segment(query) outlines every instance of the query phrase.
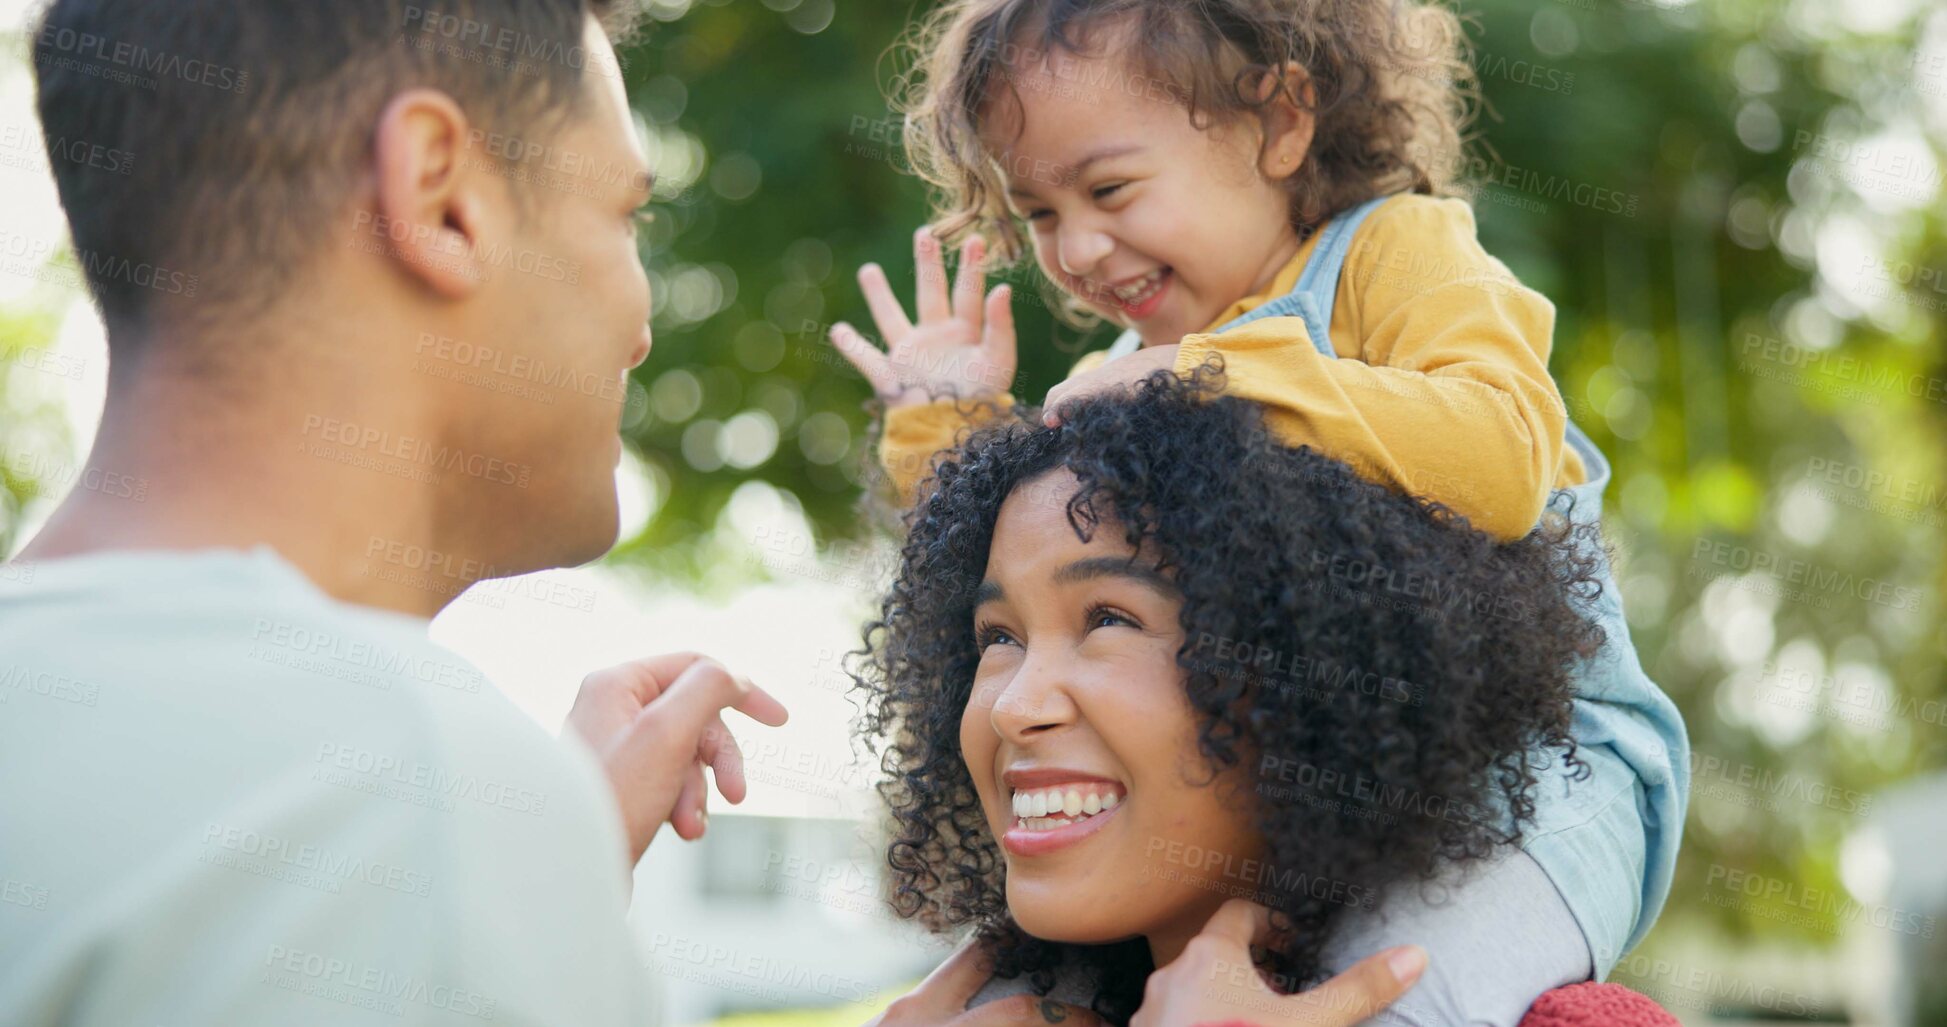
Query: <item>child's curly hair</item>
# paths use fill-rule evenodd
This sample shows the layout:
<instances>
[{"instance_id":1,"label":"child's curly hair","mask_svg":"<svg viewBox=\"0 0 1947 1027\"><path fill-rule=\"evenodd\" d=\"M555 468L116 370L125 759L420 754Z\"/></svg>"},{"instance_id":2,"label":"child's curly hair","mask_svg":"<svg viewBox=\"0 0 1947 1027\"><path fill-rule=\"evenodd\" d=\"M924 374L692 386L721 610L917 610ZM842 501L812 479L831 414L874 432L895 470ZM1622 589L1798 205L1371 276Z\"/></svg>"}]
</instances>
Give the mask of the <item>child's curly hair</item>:
<instances>
[{"instance_id":1,"label":"child's curly hair","mask_svg":"<svg viewBox=\"0 0 1947 1027\"><path fill-rule=\"evenodd\" d=\"M1199 751L1216 774L1250 760L1254 792L1212 792L1212 801L1244 801L1266 843L1263 864L1279 871L1253 898L1273 908L1283 929L1264 969L1291 991L1310 982L1347 898L1306 887L1321 881L1355 883L1368 895L1517 841L1529 821L1544 759L1579 771L1569 730L1572 668L1599 648L1604 634L1586 614L1597 595L1598 545L1578 529L1543 528L1503 544L1437 505L1359 478L1344 464L1307 448L1287 449L1265 430L1259 406L1215 394L1212 368L1187 381L1159 371L1134 396L1080 400L1052 430L1029 416L981 430L941 463L910 519L894 582L849 669L863 699L860 732L887 775L878 787L890 810L889 893L895 911L944 934L972 924L995 950L999 976L1024 975L1045 996L1064 964L1098 986L1093 1005L1107 1020L1125 1022L1139 1003L1151 960L1143 939L1096 947L1033 940L1015 925L1005 904L1005 864L961 752L959 727L980 658L972 618L1000 507L1011 493L1050 470L1066 467L1080 482L1065 511L1078 535L1117 530L1181 589L1184 642L1176 657L1198 723ZM1280 659L1231 656L1222 639ZM1355 800L1320 782L1364 782ZM1282 774L1285 765L1309 767L1316 776Z\"/></svg>"},{"instance_id":2,"label":"child's curly hair","mask_svg":"<svg viewBox=\"0 0 1947 1027\"><path fill-rule=\"evenodd\" d=\"M1302 231L1363 200L1409 190L1434 195L1460 195L1462 136L1477 95L1462 22L1447 8L1420 0L967 0L948 0L907 34L900 48L901 67L891 89L894 106L905 115L905 146L915 172L936 190L938 233L949 241L976 230L988 237L1004 261L1023 252L1023 233L1005 204L1006 186L999 167L981 143L979 126L996 84L1010 83L1014 58L1038 59L1061 52L1085 56L1100 54L1101 38L1090 34L1112 19L1130 18L1133 58L1151 90L1183 105L1198 127L1254 114L1266 102L1259 95L1266 72L1295 62L1306 71L1316 95L1289 97L1316 118L1311 150L1289 182L1293 226Z\"/></svg>"}]
</instances>

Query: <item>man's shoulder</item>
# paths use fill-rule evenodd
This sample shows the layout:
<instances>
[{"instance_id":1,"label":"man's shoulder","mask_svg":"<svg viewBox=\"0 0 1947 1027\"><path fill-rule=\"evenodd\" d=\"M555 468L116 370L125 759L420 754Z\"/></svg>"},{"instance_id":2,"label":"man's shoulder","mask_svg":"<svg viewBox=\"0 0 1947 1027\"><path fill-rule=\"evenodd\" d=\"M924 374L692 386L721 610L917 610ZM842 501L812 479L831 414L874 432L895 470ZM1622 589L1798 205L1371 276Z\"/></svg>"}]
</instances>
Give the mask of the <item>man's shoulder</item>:
<instances>
[{"instance_id":1,"label":"man's shoulder","mask_svg":"<svg viewBox=\"0 0 1947 1027\"><path fill-rule=\"evenodd\" d=\"M41 564L33 580L0 588L0 681L12 683L0 701L20 702L22 715L70 733L84 745L100 726L123 717L158 717L178 729L214 732L249 721L252 737L302 733L341 723L386 720L429 727L468 711L468 704L436 700L491 694L486 677L466 660L431 643L423 621L339 603L309 588L292 569L239 554L184 554ZM96 711L85 720L58 714L62 700ZM224 737L248 749L249 737ZM211 707L230 713L208 719Z\"/></svg>"},{"instance_id":2,"label":"man's shoulder","mask_svg":"<svg viewBox=\"0 0 1947 1027\"><path fill-rule=\"evenodd\" d=\"M307 988L347 984L313 976L316 965L354 967L348 994L374 975L434 984L428 995L480 1009L545 1009L583 978L591 995L617 989L627 964L625 846L611 800L588 753L558 741L515 707L476 668L425 638L423 623L343 606L253 575L172 577L136 571L120 589L43 567L30 587L0 590L0 773L18 786L0 790L0 863L46 905L36 918L0 924L0 1005L78 972L100 973L111 991L117 974L196 970L233 982L208 994L212 1022L291 1018ZM613 950L579 968L536 948L545 938L599 937ZM392 1002L413 1023L413 1002Z\"/></svg>"},{"instance_id":3,"label":"man's shoulder","mask_svg":"<svg viewBox=\"0 0 1947 1027\"><path fill-rule=\"evenodd\" d=\"M278 568L197 567L189 560L180 576L137 567L123 588L107 588L80 575L42 574L39 588L0 590L0 696L16 715L0 719L0 768L22 771L42 756L76 768L68 786L102 807L102 831L113 831L115 808L144 843L167 844L230 810L278 805L309 808L334 820L409 821L414 831L517 852L553 852L612 841L613 819L588 755L558 741L512 704L476 666L429 640L422 621L343 604L280 577ZM146 804L126 786L133 778L163 796Z\"/></svg>"}]
</instances>

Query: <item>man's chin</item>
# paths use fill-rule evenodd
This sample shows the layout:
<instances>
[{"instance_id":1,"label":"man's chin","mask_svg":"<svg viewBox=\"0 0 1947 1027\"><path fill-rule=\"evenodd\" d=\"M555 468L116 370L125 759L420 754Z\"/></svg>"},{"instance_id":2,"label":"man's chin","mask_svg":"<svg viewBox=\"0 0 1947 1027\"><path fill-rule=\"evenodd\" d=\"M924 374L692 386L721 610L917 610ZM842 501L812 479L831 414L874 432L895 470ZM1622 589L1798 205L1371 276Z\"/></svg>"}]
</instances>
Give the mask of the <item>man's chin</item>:
<instances>
[{"instance_id":1,"label":"man's chin","mask_svg":"<svg viewBox=\"0 0 1947 1027\"><path fill-rule=\"evenodd\" d=\"M593 480L595 472L591 470L586 487L575 490L572 497L564 495L552 502L544 501L535 514L530 530L534 532L550 567L576 567L602 558L617 544L620 528L619 504L612 467L602 471L599 483Z\"/></svg>"},{"instance_id":2,"label":"man's chin","mask_svg":"<svg viewBox=\"0 0 1947 1027\"><path fill-rule=\"evenodd\" d=\"M620 530L618 501L612 484L606 493L596 501L592 502L585 518L579 518L572 541L575 545L573 555L564 562L563 566L579 566L602 558L618 543Z\"/></svg>"}]
</instances>

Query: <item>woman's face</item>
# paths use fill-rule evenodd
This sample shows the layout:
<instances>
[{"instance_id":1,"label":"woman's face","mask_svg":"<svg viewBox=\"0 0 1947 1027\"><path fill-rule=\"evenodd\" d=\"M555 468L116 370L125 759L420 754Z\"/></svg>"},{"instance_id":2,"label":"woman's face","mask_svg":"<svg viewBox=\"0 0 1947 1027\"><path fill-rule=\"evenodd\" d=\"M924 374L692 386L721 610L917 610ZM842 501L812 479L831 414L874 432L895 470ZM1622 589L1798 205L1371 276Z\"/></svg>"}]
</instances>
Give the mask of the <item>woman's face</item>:
<instances>
[{"instance_id":1,"label":"woman's face","mask_svg":"<svg viewBox=\"0 0 1947 1027\"><path fill-rule=\"evenodd\" d=\"M1258 858L1262 846L1248 810L1238 809L1232 774L1215 778L1197 750L1196 721L1175 656L1183 641L1178 593L1125 543L1118 528L1105 524L1083 543L1066 520L1065 507L1078 482L1065 468L1018 487L1000 511L972 626L981 653L973 691L960 725L963 753L992 831L1005 854L1008 907L1027 933L1051 941L1098 944L1146 935L1162 960L1192 937L1230 894L1218 866L1238 868Z\"/></svg>"}]
</instances>

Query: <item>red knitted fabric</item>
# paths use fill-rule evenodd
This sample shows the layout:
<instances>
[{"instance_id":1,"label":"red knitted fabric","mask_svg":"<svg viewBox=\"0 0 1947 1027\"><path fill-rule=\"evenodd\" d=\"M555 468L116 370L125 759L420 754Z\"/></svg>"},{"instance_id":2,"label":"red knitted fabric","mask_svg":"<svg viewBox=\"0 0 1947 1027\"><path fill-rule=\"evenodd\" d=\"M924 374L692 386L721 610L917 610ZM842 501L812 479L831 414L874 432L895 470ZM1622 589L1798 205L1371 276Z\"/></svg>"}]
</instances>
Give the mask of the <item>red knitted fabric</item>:
<instances>
[{"instance_id":1,"label":"red knitted fabric","mask_svg":"<svg viewBox=\"0 0 1947 1027\"><path fill-rule=\"evenodd\" d=\"M1520 1023L1520 1027L1681 1027L1680 1022L1653 1000L1624 986L1608 983L1587 982L1559 988L1543 993L1530 1008Z\"/></svg>"}]
</instances>

